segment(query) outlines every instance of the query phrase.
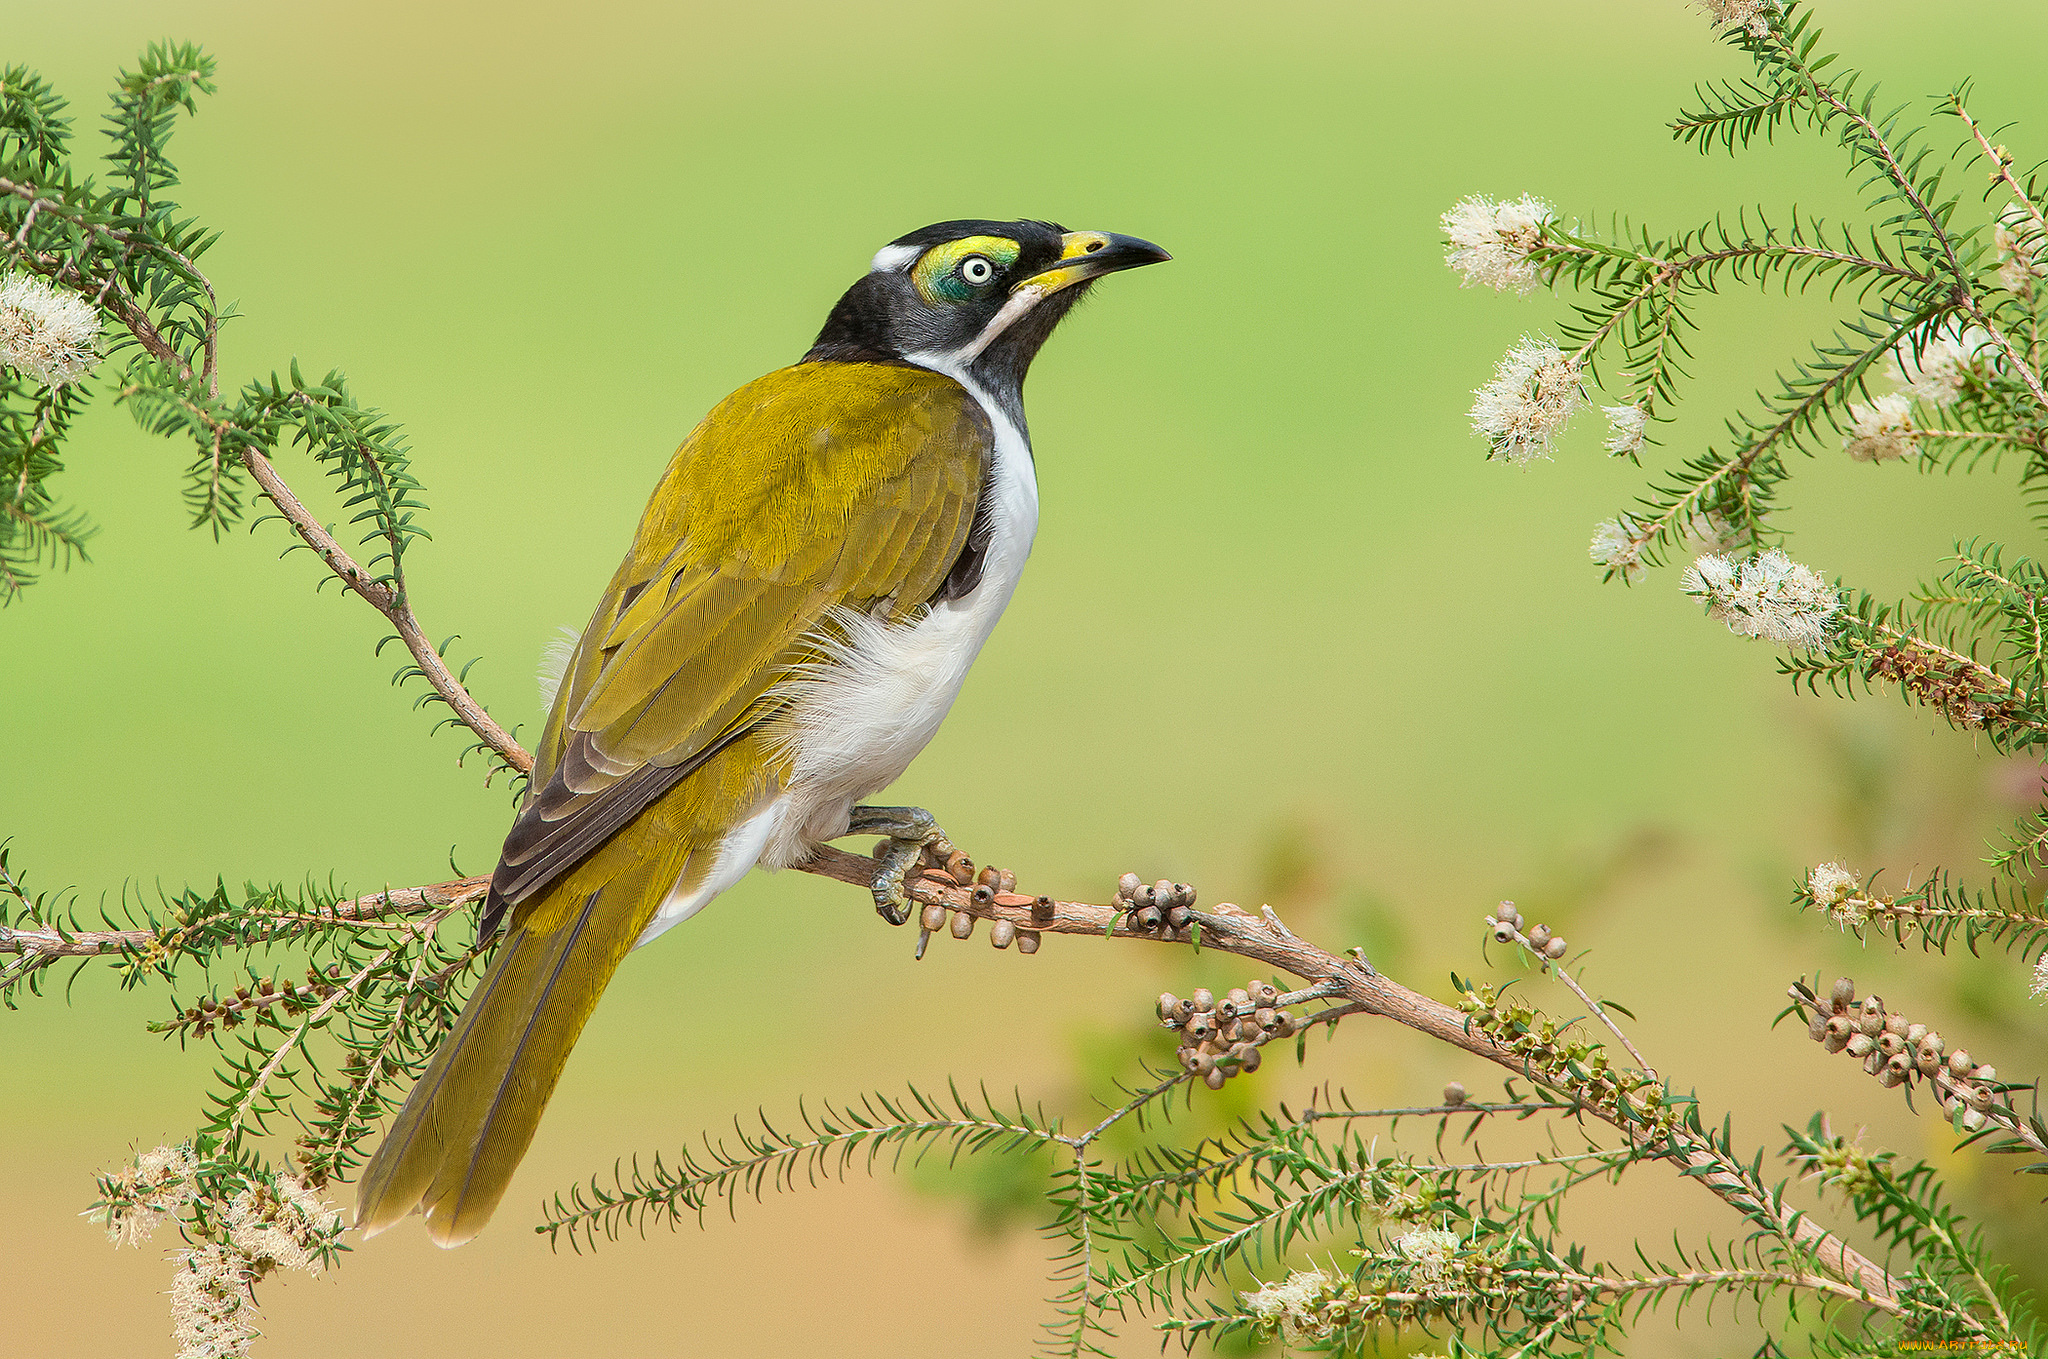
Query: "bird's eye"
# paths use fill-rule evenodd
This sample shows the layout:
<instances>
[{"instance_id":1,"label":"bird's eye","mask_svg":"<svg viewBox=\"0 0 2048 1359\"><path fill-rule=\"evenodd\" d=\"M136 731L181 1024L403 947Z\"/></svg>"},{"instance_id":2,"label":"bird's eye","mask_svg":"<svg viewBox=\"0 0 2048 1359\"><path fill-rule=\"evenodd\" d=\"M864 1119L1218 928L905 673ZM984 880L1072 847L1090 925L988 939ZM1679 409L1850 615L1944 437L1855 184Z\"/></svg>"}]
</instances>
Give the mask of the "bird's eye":
<instances>
[{"instance_id":1,"label":"bird's eye","mask_svg":"<svg viewBox=\"0 0 2048 1359\"><path fill-rule=\"evenodd\" d=\"M994 268L989 260L979 255L970 255L963 260L958 267L958 273L962 280L973 286L979 287L986 284L993 278Z\"/></svg>"}]
</instances>

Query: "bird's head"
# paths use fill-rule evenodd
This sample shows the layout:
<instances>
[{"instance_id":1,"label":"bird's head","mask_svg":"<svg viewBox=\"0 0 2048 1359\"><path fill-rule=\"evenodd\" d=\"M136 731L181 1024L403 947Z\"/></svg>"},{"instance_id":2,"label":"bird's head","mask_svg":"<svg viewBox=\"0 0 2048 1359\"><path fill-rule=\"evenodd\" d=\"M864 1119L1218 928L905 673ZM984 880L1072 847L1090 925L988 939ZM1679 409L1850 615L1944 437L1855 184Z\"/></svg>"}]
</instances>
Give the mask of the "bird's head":
<instances>
[{"instance_id":1,"label":"bird's head","mask_svg":"<svg viewBox=\"0 0 2048 1359\"><path fill-rule=\"evenodd\" d=\"M1055 224L1036 221L957 220L936 224L905 235L878 251L868 272L836 303L806 361L879 361L907 359L929 367L969 374L994 394L1015 395L1038 348L1094 280L1110 273L1170 259L1166 251L1138 238L1093 231L1067 231Z\"/></svg>"}]
</instances>

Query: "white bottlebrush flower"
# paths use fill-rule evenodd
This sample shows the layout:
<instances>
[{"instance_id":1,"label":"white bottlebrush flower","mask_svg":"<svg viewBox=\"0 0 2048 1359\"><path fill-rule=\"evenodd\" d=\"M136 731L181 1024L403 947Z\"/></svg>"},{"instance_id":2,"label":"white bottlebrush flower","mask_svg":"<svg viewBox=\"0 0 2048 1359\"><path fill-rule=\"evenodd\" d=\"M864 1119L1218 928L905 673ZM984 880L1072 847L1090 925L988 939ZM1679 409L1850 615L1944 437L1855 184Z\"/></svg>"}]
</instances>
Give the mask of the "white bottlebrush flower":
<instances>
[{"instance_id":1,"label":"white bottlebrush flower","mask_svg":"<svg viewBox=\"0 0 2048 1359\"><path fill-rule=\"evenodd\" d=\"M254 1324L256 1311L249 1279L237 1254L219 1245L206 1244L181 1253L170 1292L178 1359L244 1359L251 1343L260 1333Z\"/></svg>"},{"instance_id":2,"label":"white bottlebrush flower","mask_svg":"<svg viewBox=\"0 0 2048 1359\"><path fill-rule=\"evenodd\" d=\"M2048 952L2044 952L2035 965L2033 981L2030 990L2031 995L2048 1002Z\"/></svg>"},{"instance_id":3,"label":"white bottlebrush flower","mask_svg":"<svg viewBox=\"0 0 2048 1359\"><path fill-rule=\"evenodd\" d=\"M1648 412L1636 404L1601 408L1610 425L1605 447L1611 456L1633 456L1643 450Z\"/></svg>"},{"instance_id":4,"label":"white bottlebrush flower","mask_svg":"<svg viewBox=\"0 0 2048 1359\"><path fill-rule=\"evenodd\" d=\"M1550 454L1550 446L1585 400L1580 381L1580 367L1546 338L1524 336L1501 360L1491 381L1474 392L1476 399L1469 413L1474 429L1492 443L1490 458L1520 465Z\"/></svg>"},{"instance_id":5,"label":"white bottlebrush flower","mask_svg":"<svg viewBox=\"0 0 2048 1359\"><path fill-rule=\"evenodd\" d=\"M1438 1229L1417 1229L1396 1237L1391 1244L1405 1265L1408 1282L1414 1290L1427 1296L1437 1297L1460 1292L1462 1270L1458 1260L1459 1240L1452 1232Z\"/></svg>"},{"instance_id":6,"label":"white bottlebrush flower","mask_svg":"<svg viewBox=\"0 0 2048 1359\"><path fill-rule=\"evenodd\" d=\"M1446 265L1463 275L1463 286L1479 284L1501 291L1528 293L1538 282L1538 271L1530 256L1540 242L1543 226L1555 219L1555 210L1548 204L1531 196L1501 203L1477 196L1462 200L1440 218L1447 240Z\"/></svg>"},{"instance_id":7,"label":"white bottlebrush flower","mask_svg":"<svg viewBox=\"0 0 2048 1359\"><path fill-rule=\"evenodd\" d=\"M101 325L98 310L84 297L56 288L38 276L22 273L0 278L0 363L47 387L57 388L81 379L97 364Z\"/></svg>"},{"instance_id":8,"label":"white bottlebrush flower","mask_svg":"<svg viewBox=\"0 0 2048 1359\"><path fill-rule=\"evenodd\" d=\"M1334 1332L1334 1323L1324 1309L1337 1293L1337 1282L1320 1269L1291 1272L1283 1282L1263 1285L1257 1290L1238 1295L1246 1312L1266 1324L1277 1328L1289 1340L1326 1338Z\"/></svg>"},{"instance_id":9,"label":"white bottlebrush flower","mask_svg":"<svg viewBox=\"0 0 2048 1359\"><path fill-rule=\"evenodd\" d=\"M1977 369L1996 347L1990 333L1977 326L1957 331L1946 328L1930 333L1920 333L1901 342L1891 354L1889 371L1905 395L1935 405L1955 402Z\"/></svg>"},{"instance_id":10,"label":"white bottlebrush flower","mask_svg":"<svg viewBox=\"0 0 2048 1359\"><path fill-rule=\"evenodd\" d=\"M1917 454L1917 436L1912 417L1911 399L1903 391L1884 395L1867 404L1852 405L1847 412L1851 427L1843 440L1843 448L1853 460L1875 463L1906 459Z\"/></svg>"},{"instance_id":11,"label":"white bottlebrush flower","mask_svg":"<svg viewBox=\"0 0 2048 1359\"><path fill-rule=\"evenodd\" d=\"M1637 539L1637 528L1630 516L1622 515L1596 525L1589 549L1589 555L1595 563L1616 573L1626 580L1633 581L1645 570L1640 556L1645 544Z\"/></svg>"},{"instance_id":12,"label":"white bottlebrush flower","mask_svg":"<svg viewBox=\"0 0 2048 1359\"><path fill-rule=\"evenodd\" d=\"M194 1195L193 1177L198 1165L190 1145L162 1146L143 1153L116 1175L101 1177L101 1190L108 1203L88 1216L106 1226L110 1240L117 1245L137 1245L150 1238L166 1217L175 1216Z\"/></svg>"},{"instance_id":13,"label":"white bottlebrush flower","mask_svg":"<svg viewBox=\"0 0 2048 1359\"><path fill-rule=\"evenodd\" d=\"M1860 923L1867 914L1861 881L1855 873L1839 862L1829 862L1817 865L1810 870L1807 887L1815 903L1839 923L1849 925Z\"/></svg>"},{"instance_id":14,"label":"white bottlebrush flower","mask_svg":"<svg viewBox=\"0 0 2048 1359\"><path fill-rule=\"evenodd\" d=\"M1838 591L1816 572L1773 548L1741 562L1716 554L1702 555L1688 569L1681 584L1685 592L1707 604L1710 617L1725 622L1732 633L1763 638L1803 649L1823 646L1829 624L1842 607Z\"/></svg>"},{"instance_id":15,"label":"white bottlebrush flower","mask_svg":"<svg viewBox=\"0 0 2048 1359\"><path fill-rule=\"evenodd\" d=\"M317 1274L320 1269L320 1250L336 1241L342 1229L342 1214L290 1174L279 1174L275 1193L260 1183L244 1189L230 1202L225 1218L231 1242L251 1269L271 1267Z\"/></svg>"},{"instance_id":16,"label":"white bottlebrush flower","mask_svg":"<svg viewBox=\"0 0 2048 1359\"><path fill-rule=\"evenodd\" d=\"M2048 264L2041 258L2048 249L2048 240L2030 212L2020 204L2011 204L2000 216L1992 229L1994 246L2002 255L1999 271L2000 284L2014 294L2031 298L2037 282L2048 275Z\"/></svg>"},{"instance_id":17,"label":"white bottlebrush flower","mask_svg":"<svg viewBox=\"0 0 2048 1359\"><path fill-rule=\"evenodd\" d=\"M537 673L542 711L551 712L580 637L580 631L572 626L561 625L556 629L557 635L544 644Z\"/></svg>"},{"instance_id":18,"label":"white bottlebrush flower","mask_svg":"<svg viewBox=\"0 0 2048 1359\"><path fill-rule=\"evenodd\" d=\"M1696 0L1695 7L1705 12L1715 26L1739 26L1745 28L1753 37L1762 38L1768 36L1770 29L1770 16L1778 11L1776 0Z\"/></svg>"}]
</instances>

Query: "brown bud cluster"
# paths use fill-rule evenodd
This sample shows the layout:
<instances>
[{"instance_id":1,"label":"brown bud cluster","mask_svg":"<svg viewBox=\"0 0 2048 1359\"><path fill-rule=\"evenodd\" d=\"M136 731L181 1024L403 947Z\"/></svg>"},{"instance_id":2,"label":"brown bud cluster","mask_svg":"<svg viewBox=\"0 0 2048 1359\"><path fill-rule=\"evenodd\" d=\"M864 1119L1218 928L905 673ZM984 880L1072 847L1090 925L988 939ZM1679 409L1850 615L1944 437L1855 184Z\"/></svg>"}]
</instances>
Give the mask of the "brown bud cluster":
<instances>
[{"instance_id":1,"label":"brown bud cluster","mask_svg":"<svg viewBox=\"0 0 2048 1359\"><path fill-rule=\"evenodd\" d=\"M1144 884L1135 873L1126 872L1120 879L1115 901L1124 911L1123 925L1134 932L1187 942L1192 939L1192 917L1197 895L1192 886L1162 879L1151 885Z\"/></svg>"},{"instance_id":2,"label":"brown bud cluster","mask_svg":"<svg viewBox=\"0 0 2048 1359\"><path fill-rule=\"evenodd\" d=\"M1554 935L1548 926L1540 923L1523 933L1524 918L1512 902L1504 901L1486 918L1495 940L1502 943L1519 941L1542 960L1549 962L1561 960L1569 950L1563 937Z\"/></svg>"},{"instance_id":3,"label":"brown bud cluster","mask_svg":"<svg viewBox=\"0 0 2048 1359\"><path fill-rule=\"evenodd\" d=\"M930 866L954 879L955 885L970 888L970 896L975 905L1031 906L1044 900L1024 897L1015 893L1015 873L989 866L977 870L964 856L953 850L945 863ZM941 902L930 902L921 907L916 956L921 959L931 936L943 930L962 941L972 937L977 917L968 912L951 910ZM1033 954L1039 949L1040 931L1020 927L1006 918L991 921L988 940L997 949L1007 949L1014 943L1021 954Z\"/></svg>"},{"instance_id":4,"label":"brown bud cluster","mask_svg":"<svg viewBox=\"0 0 2048 1359\"><path fill-rule=\"evenodd\" d=\"M1917 700L1941 713L1952 725L1964 728L1982 727L1991 722L2010 722L2020 706L2010 693L1996 692L1981 682L1981 672L1962 659L1933 656L1912 645L1890 645L1877 654L1866 671L1866 680L1895 682Z\"/></svg>"},{"instance_id":5,"label":"brown bud cluster","mask_svg":"<svg viewBox=\"0 0 2048 1359\"><path fill-rule=\"evenodd\" d=\"M1975 1063L1965 1049L1947 1050L1941 1034L1887 1009L1879 996L1857 998L1851 978L1838 978L1825 1000L1796 985L1790 994L1809 1014L1809 1037L1830 1053L1843 1052L1861 1061L1865 1071L1888 1089L1923 1081L1931 1086L1940 1108L1953 1119L1959 1112L1962 1129L1973 1132L1984 1127L1994 1106L2007 1107L1993 1066Z\"/></svg>"},{"instance_id":6,"label":"brown bud cluster","mask_svg":"<svg viewBox=\"0 0 2048 1359\"><path fill-rule=\"evenodd\" d=\"M254 1016L254 1012L266 1006L276 1005L288 1015L299 1015L334 994L344 968L337 962L324 970L308 967L304 985L281 985L269 977L236 989L232 996L203 998L171 1022L153 1027L161 1031L189 1026L192 1037L204 1037L216 1027L230 1030Z\"/></svg>"},{"instance_id":7,"label":"brown bud cluster","mask_svg":"<svg viewBox=\"0 0 2048 1359\"><path fill-rule=\"evenodd\" d=\"M1306 1025L1278 1004L1282 994L1270 981L1256 980L1244 988L1234 988L1220 998L1204 987L1186 998L1163 992L1158 999L1157 1013L1161 1026L1180 1032L1179 1059L1183 1067L1213 1089L1220 1089L1230 1075L1257 1070L1260 1063L1260 1047L1269 1040L1291 1037Z\"/></svg>"}]
</instances>

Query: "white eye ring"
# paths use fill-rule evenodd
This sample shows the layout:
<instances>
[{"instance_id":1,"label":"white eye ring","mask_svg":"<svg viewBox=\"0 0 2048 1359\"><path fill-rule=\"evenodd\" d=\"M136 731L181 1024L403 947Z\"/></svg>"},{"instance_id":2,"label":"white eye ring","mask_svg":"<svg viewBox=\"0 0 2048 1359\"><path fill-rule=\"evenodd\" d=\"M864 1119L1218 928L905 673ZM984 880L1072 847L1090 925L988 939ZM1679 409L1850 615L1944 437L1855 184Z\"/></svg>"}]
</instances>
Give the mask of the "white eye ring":
<instances>
[{"instance_id":1,"label":"white eye ring","mask_svg":"<svg viewBox=\"0 0 2048 1359\"><path fill-rule=\"evenodd\" d=\"M989 260L979 255L970 255L963 260L958 267L959 276L970 285L979 287L986 284L993 278L994 270Z\"/></svg>"}]
</instances>

